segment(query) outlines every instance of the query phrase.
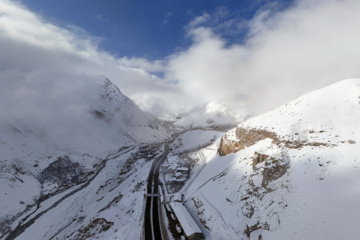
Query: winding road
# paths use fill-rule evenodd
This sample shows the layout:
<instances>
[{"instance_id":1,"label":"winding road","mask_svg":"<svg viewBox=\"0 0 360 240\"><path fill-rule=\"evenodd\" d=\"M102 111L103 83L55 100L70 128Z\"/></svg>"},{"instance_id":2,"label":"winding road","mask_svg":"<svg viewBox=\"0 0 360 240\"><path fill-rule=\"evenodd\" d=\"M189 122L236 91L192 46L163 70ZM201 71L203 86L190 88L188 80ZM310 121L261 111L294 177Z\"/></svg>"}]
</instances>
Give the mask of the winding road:
<instances>
[{"instance_id":1,"label":"winding road","mask_svg":"<svg viewBox=\"0 0 360 240\"><path fill-rule=\"evenodd\" d=\"M166 142L164 148L164 153L153 162L150 172L148 180L146 201L145 218L144 227L145 225L145 240L163 240L161 229L160 216L159 217L160 207L160 202L159 185L158 187L159 181L159 172L161 164L163 163L167 156L169 151L169 146Z\"/></svg>"}]
</instances>

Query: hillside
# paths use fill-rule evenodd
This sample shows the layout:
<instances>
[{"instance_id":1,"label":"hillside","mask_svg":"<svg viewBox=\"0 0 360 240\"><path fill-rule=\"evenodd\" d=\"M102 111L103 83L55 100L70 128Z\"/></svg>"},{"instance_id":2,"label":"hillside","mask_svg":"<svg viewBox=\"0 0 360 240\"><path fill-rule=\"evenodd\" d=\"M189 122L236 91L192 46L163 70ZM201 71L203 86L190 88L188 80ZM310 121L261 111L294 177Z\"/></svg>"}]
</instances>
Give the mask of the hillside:
<instances>
[{"instance_id":1,"label":"hillside","mask_svg":"<svg viewBox=\"0 0 360 240\"><path fill-rule=\"evenodd\" d=\"M360 182L359 170L360 166L359 150L360 128L360 79L350 79L310 93L266 114L248 120L229 132L213 145L197 153L203 160L203 165L193 169L193 176L185 194L187 208L199 219L199 223L208 239L357 239L360 233L356 223L360 222L360 210L358 203L360 196L358 189Z\"/></svg>"},{"instance_id":2,"label":"hillside","mask_svg":"<svg viewBox=\"0 0 360 240\"><path fill-rule=\"evenodd\" d=\"M27 102L27 109L18 101L5 94L0 97L17 109L22 106L24 113L10 109L7 114L2 114L0 127L1 173L1 194L0 238L9 239L67 239L139 239L142 235L144 198L146 191L146 184L152 161L163 153L163 139L169 139L170 152L165 161L168 167L186 166L191 168L188 180L182 184L172 186L173 176L171 172L163 171L161 181L167 180L167 199L178 200L181 193L185 194L185 205L208 239L356 239L360 232L356 225L360 220L360 210L358 206L360 177L358 170L360 166L359 149L360 133L360 79L349 79L305 95L279 108L241 123L235 128L225 134L215 128L223 125L209 125L205 121L219 115L215 123L230 123L230 113L216 114L227 108L210 107L215 111L194 111L177 120L184 123L165 130L157 119L142 111L105 77L86 77L66 91L62 89L58 95L42 93L42 101ZM2 92L10 91L16 96L19 90L12 88ZM169 129L176 130L170 139ZM171 126L170 119L162 121ZM190 125L184 122L188 118Z\"/></svg>"},{"instance_id":3,"label":"hillside","mask_svg":"<svg viewBox=\"0 0 360 240\"><path fill-rule=\"evenodd\" d=\"M142 111L114 85L106 77L83 77L82 79L66 78L61 88L55 84L47 86L39 85L35 82L25 83L19 88L15 85L9 88L1 90L1 101L8 106L0 105L5 109L0 116L0 172L1 180L0 185L1 193L0 236L4 236L15 229L19 229L32 221L33 232L22 235L26 240L31 236L35 239L48 239L67 225L71 219L78 219L77 224L72 223L73 230L67 234L73 234L100 216L99 212L104 212L114 201L118 202L123 195L133 190L129 203L142 205L141 192L137 193L145 180L149 165L148 158L162 152L157 143L168 137L166 132L154 117ZM109 216L106 221L100 220L99 226L113 219ZM141 211L134 218L142 218ZM137 168L143 177L137 177ZM44 219L53 219L45 221L40 218L44 214ZM102 190L118 189L112 192ZM87 199L86 205L80 199ZM120 183L126 182L126 186ZM103 198L103 201L95 201ZM126 211L133 207L129 206ZM126 222L131 225L131 221Z\"/></svg>"}]
</instances>

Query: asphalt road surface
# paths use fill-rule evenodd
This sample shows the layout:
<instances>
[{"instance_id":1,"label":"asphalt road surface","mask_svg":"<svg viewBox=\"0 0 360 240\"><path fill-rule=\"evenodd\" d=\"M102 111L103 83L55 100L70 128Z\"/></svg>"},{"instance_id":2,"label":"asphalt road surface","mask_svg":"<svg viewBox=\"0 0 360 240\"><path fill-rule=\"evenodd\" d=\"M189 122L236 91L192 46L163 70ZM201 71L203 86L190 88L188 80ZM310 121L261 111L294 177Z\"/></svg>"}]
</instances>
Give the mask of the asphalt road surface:
<instances>
[{"instance_id":1,"label":"asphalt road surface","mask_svg":"<svg viewBox=\"0 0 360 240\"><path fill-rule=\"evenodd\" d=\"M163 163L168 154L169 148L168 143L165 143L164 153L153 162L149 175L147 189L146 205L145 214L145 240L159 240L163 239L161 230L159 213L160 209L160 204L159 197L160 199L159 190L159 172L161 164Z\"/></svg>"}]
</instances>

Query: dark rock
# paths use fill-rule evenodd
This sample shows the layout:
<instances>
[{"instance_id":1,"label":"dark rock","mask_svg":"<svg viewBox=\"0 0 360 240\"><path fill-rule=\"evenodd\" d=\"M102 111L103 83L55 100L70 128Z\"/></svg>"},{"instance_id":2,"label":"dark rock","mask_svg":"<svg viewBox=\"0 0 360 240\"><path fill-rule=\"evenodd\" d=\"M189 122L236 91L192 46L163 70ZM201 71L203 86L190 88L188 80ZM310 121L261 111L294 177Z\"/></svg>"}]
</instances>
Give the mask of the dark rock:
<instances>
[{"instance_id":1,"label":"dark rock","mask_svg":"<svg viewBox=\"0 0 360 240\"><path fill-rule=\"evenodd\" d=\"M63 157L58 157L58 159L52 163L40 173L39 180L42 183L48 182L57 183L61 187L68 188L86 181L87 173L84 169L81 168L79 163L72 162L68 156L61 156Z\"/></svg>"},{"instance_id":2,"label":"dark rock","mask_svg":"<svg viewBox=\"0 0 360 240\"><path fill-rule=\"evenodd\" d=\"M78 233L74 238L74 240L85 240L95 236L96 235L102 232L104 232L106 231L114 225L114 223L112 222L108 222L106 219L102 218L97 218L92 221L86 226L82 228L78 231Z\"/></svg>"}]
</instances>

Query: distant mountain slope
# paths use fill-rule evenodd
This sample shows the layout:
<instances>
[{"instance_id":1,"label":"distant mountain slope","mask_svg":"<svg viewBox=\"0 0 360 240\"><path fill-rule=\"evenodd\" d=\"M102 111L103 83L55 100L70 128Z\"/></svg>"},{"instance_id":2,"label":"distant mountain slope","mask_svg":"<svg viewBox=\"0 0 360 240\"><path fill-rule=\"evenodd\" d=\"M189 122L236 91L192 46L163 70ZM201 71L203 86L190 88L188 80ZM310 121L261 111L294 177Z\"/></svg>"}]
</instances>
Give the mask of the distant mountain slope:
<instances>
[{"instance_id":1,"label":"distant mountain slope","mask_svg":"<svg viewBox=\"0 0 360 240\"><path fill-rule=\"evenodd\" d=\"M208 237L215 239L355 239L360 235L357 225L360 220L360 208L358 204L360 197L360 176L359 172L360 164L360 79L349 79L303 96L273 111L248 120L229 132L215 146L202 150L206 163L186 192L187 205L200 219L202 228Z\"/></svg>"},{"instance_id":2,"label":"distant mountain slope","mask_svg":"<svg viewBox=\"0 0 360 240\"><path fill-rule=\"evenodd\" d=\"M214 102L210 102L199 107L195 108L189 112L177 115L174 124L181 127L187 128L194 127L192 128L201 127L205 128L208 127L224 127L235 126L239 123L244 121L249 116L249 112L244 106L232 107L228 103Z\"/></svg>"},{"instance_id":3,"label":"distant mountain slope","mask_svg":"<svg viewBox=\"0 0 360 240\"><path fill-rule=\"evenodd\" d=\"M10 102L10 106L1 106L3 111L0 116L0 127L4 130L18 138L33 136L48 145L53 144L57 150L75 149L83 149L80 151L92 151L97 152L112 148L114 145L156 141L166 137L157 124L156 119L149 114L142 111L114 85L104 77L84 77L80 79L68 79L58 87L54 84L51 89L45 89L40 86L25 86L24 89L14 88L7 91L0 97L3 103ZM29 97L21 97L24 91L31 92ZM19 100L13 96L20 96Z\"/></svg>"},{"instance_id":4,"label":"distant mountain slope","mask_svg":"<svg viewBox=\"0 0 360 240\"><path fill-rule=\"evenodd\" d=\"M35 206L38 201L85 182L104 166L102 160L107 159L109 155L132 146L138 146L144 143L149 144L159 142L166 138L165 130L159 125L154 117L142 111L114 85L104 77L84 77L80 79L69 78L56 80L66 82L61 84L49 79L52 83L47 86L47 81L39 80L41 84L24 80L20 86L15 84L11 87L1 89L0 138L0 185L1 193L0 210L0 237L8 230L21 212L31 209L30 206ZM125 164L126 159L120 159L119 166L122 160Z\"/></svg>"}]
</instances>

